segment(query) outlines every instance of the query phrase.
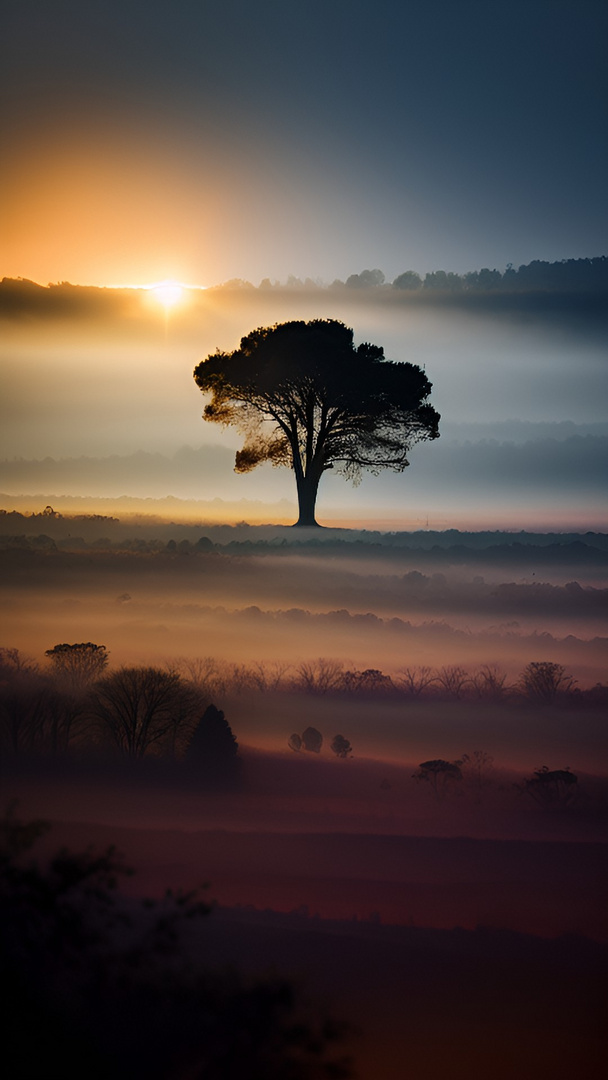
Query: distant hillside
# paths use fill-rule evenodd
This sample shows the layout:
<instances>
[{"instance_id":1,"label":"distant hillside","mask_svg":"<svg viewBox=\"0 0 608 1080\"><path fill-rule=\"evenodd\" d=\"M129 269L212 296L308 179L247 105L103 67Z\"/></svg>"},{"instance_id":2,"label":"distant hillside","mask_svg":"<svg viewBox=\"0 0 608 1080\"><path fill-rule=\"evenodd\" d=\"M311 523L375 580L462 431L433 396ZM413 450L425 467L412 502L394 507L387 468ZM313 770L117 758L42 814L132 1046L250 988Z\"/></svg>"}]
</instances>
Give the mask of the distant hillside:
<instances>
[{"instance_id":1,"label":"distant hillside","mask_svg":"<svg viewBox=\"0 0 608 1080\"><path fill-rule=\"evenodd\" d=\"M590 258L566 259L556 262L535 260L516 269L510 263L504 272L486 267L461 274L438 270L421 275L417 271L406 269L388 283L381 269L363 270L331 284L290 276L285 283L264 278L258 287L247 281L235 279L201 291L202 295L219 290L244 292L269 290L314 293L337 291L355 292L360 299L365 295L398 294L403 300L407 297L434 301L462 299L464 303L510 297L512 303L522 302L524 297L551 294L576 298L605 296L608 292L608 255ZM141 290L132 288L106 288L76 285L66 282L54 283L44 286L23 278L4 278L0 283L0 316L18 318L25 316L68 318L132 318L140 304Z\"/></svg>"}]
</instances>

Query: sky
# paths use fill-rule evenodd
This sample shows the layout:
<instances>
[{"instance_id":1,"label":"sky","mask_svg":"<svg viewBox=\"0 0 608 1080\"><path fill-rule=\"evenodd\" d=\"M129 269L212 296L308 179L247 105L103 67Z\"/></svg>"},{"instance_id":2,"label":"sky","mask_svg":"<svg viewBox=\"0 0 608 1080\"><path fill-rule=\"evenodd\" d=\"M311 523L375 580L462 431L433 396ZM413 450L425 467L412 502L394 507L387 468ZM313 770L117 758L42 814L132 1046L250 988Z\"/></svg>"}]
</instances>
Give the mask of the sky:
<instances>
[{"instance_id":1,"label":"sky","mask_svg":"<svg viewBox=\"0 0 608 1080\"><path fill-rule=\"evenodd\" d=\"M3 23L0 200L0 277L101 286L137 286L170 279L197 287L167 312L153 293L109 294L105 310L68 308L63 320L40 307L3 310L0 491L9 495L164 498L294 501L293 476L267 466L237 477L231 467L240 436L200 420L204 402L192 379L193 366L217 348L232 350L250 329L292 318L339 318L354 329L355 340L381 344L388 359L422 364L433 385L431 402L442 415L440 441L415 448L406 474L366 477L358 490L332 474L322 480L320 511L355 523L367 516L403 527L518 526L598 528L605 522L608 431L605 316L600 306L517 303L507 309L419 303L396 291L331 289L332 281L378 267L390 282L404 270L458 272L607 254L608 10L603 3L563 0L439 0L362 3L358 0L160 1L150 0L23 0L9 6ZM299 289L259 288L261 281L286 282L290 274L308 283ZM251 282L255 289L215 287L230 281Z\"/></svg>"},{"instance_id":2,"label":"sky","mask_svg":"<svg viewBox=\"0 0 608 1080\"><path fill-rule=\"evenodd\" d=\"M3 15L1 220L2 274L46 283L65 280L80 284L137 284L169 278L207 286L235 278L284 280L289 274L332 281L368 267L381 267L389 280L406 269L457 271L599 255L606 251L606 133L608 8L591 0L398 0L257 0L176 0L172 4L153 0L19 0Z\"/></svg>"},{"instance_id":3,"label":"sky","mask_svg":"<svg viewBox=\"0 0 608 1080\"><path fill-rule=\"evenodd\" d=\"M239 520L293 521L296 485L291 470L264 465L245 475L233 472L235 451L243 444L239 431L202 420L205 401L191 376L196 363L217 348L232 350L250 329L290 319L339 318L354 329L355 340L381 344L387 359L419 363L432 383L431 402L441 415L439 440L414 446L406 472L365 476L357 488L332 471L324 476L319 490L319 521L382 528L513 528L605 529L608 500L608 391L605 318L584 318L561 297L558 309L531 308L528 295L501 313L456 303L429 303L387 287L377 290L223 288L189 292L167 314L151 293L133 292L125 316L121 297L103 318L91 313L63 318L44 313L44 300L53 291L40 287L40 308L2 317L0 420L0 506L11 508L27 494L27 509L82 509L78 503L67 507L58 497L95 497L95 512L146 512ZM158 505L144 502L169 496L189 503ZM136 506L115 503L123 496L143 500Z\"/></svg>"}]
</instances>

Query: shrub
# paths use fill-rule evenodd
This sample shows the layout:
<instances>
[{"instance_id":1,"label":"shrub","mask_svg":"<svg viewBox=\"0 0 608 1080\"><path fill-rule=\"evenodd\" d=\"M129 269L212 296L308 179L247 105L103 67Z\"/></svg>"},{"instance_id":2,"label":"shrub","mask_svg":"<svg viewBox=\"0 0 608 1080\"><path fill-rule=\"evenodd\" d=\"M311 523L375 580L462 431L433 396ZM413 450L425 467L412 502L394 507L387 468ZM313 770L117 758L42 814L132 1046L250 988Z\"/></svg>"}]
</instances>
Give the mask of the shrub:
<instances>
[{"instance_id":1,"label":"shrub","mask_svg":"<svg viewBox=\"0 0 608 1080\"><path fill-rule=\"evenodd\" d=\"M572 676L566 674L564 666L560 664L546 661L544 662L532 662L527 665L521 676L520 683L523 693L532 701L539 703L552 704L560 693L568 692L573 688L575 681Z\"/></svg>"},{"instance_id":2,"label":"shrub","mask_svg":"<svg viewBox=\"0 0 608 1080\"><path fill-rule=\"evenodd\" d=\"M545 806L567 805L571 803L577 794L578 777L568 769L551 770L545 765L534 771L532 778L524 779L518 787L523 793L528 794L536 801Z\"/></svg>"}]
</instances>

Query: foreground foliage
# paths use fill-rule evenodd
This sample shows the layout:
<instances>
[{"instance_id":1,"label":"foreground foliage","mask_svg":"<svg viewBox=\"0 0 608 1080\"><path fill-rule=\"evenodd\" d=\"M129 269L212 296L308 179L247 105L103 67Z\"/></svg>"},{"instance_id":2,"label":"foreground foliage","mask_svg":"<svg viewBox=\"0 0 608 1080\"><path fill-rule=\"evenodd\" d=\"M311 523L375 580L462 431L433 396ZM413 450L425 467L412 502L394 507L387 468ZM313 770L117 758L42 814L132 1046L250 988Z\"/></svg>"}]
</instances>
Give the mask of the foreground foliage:
<instances>
[{"instance_id":1,"label":"foreground foliage","mask_svg":"<svg viewBox=\"0 0 608 1080\"><path fill-rule=\"evenodd\" d=\"M345 1037L345 1027L303 1010L291 982L281 978L250 980L236 972L216 972L186 961L179 944L186 921L207 916L212 909L195 894L168 893L161 903L146 901L138 908L123 902L118 891L118 879L128 871L113 847L101 853L60 851L42 868L28 858L31 847L49 827L42 821L22 822L11 811L0 827L0 946L2 958L0 981L5 1009L4 1059L11 1062L11 1078L57 1075L69 1080L143 1077L161 1080L341 1080L353 1076L347 1059L331 1050Z\"/></svg>"}]
</instances>

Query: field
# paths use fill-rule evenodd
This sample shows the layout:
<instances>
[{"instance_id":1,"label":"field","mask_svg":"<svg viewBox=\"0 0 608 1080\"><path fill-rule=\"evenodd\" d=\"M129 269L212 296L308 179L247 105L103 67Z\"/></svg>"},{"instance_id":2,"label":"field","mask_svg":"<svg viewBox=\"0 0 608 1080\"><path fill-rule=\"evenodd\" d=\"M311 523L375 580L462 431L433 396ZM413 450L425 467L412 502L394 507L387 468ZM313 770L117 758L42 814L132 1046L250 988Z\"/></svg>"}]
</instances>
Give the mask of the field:
<instances>
[{"instance_id":1,"label":"field","mask_svg":"<svg viewBox=\"0 0 608 1080\"><path fill-rule=\"evenodd\" d=\"M128 762L86 724L76 725L67 754L48 756L41 727L29 750L11 754L5 719L4 797L19 800L20 814L53 822L38 851L45 858L62 843L74 852L115 843L137 873L124 884L125 903L162 895L167 887L200 888L218 905L208 919L188 929L181 945L190 956L252 972L283 971L309 996L353 1027L347 1046L362 1080L433 1079L447 1068L457 1077L563 1077L600 1071L602 978L608 940L606 859L608 791L604 673L607 546L602 534L385 534L323 529L311 535L286 529L61 518L11 518L1 554L5 644L44 666L44 652L59 642L98 642L110 651L110 674L122 665L159 667L195 689L200 701L222 709L239 744L238 771L215 783L192 772L184 755L191 728L180 733L172 755L158 746L140 761ZM529 664L552 665L562 681L553 694L538 696L523 677ZM312 726L323 738L309 751L300 736ZM330 748L338 733L351 745L344 758Z\"/></svg>"}]
</instances>

